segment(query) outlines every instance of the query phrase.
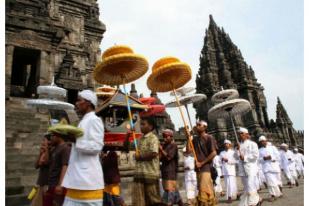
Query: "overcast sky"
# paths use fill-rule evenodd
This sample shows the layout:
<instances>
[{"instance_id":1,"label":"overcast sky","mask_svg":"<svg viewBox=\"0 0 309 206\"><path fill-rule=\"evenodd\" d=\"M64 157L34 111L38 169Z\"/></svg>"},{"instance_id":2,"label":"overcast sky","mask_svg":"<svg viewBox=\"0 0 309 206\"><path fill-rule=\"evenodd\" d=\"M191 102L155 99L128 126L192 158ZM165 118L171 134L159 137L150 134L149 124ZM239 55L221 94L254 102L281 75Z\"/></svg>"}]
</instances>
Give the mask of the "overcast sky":
<instances>
[{"instance_id":1,"label":"overcast sky","mask_svg":"<svg viewBox=\"0 0 309 206\"><path fill-rule=\"evenodd\" d=\"M209 23L209 17L211 13L218 26L223 27L241 51L246 62L254 69L257 79L264 87L268 105L269 118L276 118L276 110L277 96L279 96L289 115L294 124L294 129L304 129L304 80L303 76L304 42L303 27L304 23L303 0L297 0L217 0L129 0L99 0L100 12L100 19L107 27L101 46L102 52L115 44L122 44L129 45L136 53L144 55L149 61L150 69L143 77L135 82L139 93L149 96L150 92L147 88L146 81L151 72L151 67L156 60L167 55L175 56L190 65L193 73L193 78L186 86L195 86L195 78L199 68L199 56L202 48L206 29ZM166 110L171 116L176 128L182 126L179 112L175 108ZM159 97L165 103L172 99L168 93L159 93ZM195 110L190 106L191 118L195 120Z\"/></svg>"}]
</instances>

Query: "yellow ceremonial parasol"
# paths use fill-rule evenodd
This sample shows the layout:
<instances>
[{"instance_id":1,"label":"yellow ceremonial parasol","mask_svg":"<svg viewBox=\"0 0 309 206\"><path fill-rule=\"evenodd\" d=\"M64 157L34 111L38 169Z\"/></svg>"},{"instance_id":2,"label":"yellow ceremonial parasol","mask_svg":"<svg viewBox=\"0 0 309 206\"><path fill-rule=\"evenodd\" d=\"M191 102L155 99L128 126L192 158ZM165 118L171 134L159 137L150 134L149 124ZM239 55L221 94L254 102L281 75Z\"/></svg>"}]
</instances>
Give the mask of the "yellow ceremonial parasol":
<instances>
[{"instance_id":1,"label":"yellow ceremonial parasol","mask_svg":"<svg viewBox=\"0 0 309 206\"><path fill-rule=\"evenodd\" d=\"M184 115L177 95L175 90L183 86L190 80L192 76L191 69L189 65L185 63L180 61L178 58L169 56L168 57L164 57L155 62L152 68L152 74L148 77L147 82L148 87L151 91L160 92L164 92L173 91L184 125L186 132L189 143L193 151L194 157L197 162L196 153L193 146L192 140Z\"/></svg>"},{"instance_id":2,"label":"yellow ceremonial parasol","mask_svg":"<svg viewBox=\"0 0 309 206\"><path fill-rule=\"evenodd\" d=\"M102 55L102 62L98 63L95 68L93 73L94 78L98 83L112 86L119 85L123 85L124 92L125 94L128 111L131 129L133 130L133 136L135 148L137 153L137 144L135 136L134 127L130 105L128 95L126 89L125 84L136 80L142 76L147 72L149 66L147 60L142 56L134 53L130 47L122 45L116 45L106 50Z\"/></svg>"}]
</instances>

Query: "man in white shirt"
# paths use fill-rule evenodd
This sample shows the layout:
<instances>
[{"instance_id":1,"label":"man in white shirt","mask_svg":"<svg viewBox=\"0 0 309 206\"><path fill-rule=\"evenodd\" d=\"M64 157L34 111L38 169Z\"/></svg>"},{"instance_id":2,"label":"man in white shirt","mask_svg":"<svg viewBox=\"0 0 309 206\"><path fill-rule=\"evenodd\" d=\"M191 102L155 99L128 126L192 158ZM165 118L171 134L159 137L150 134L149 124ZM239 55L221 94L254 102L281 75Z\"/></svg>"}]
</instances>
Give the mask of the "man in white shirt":
<instances>
[{"instance_id":1,"label":"man in white shirt","mask_svg":"<svg viewBox=\"0 0 309 206\"><path fill-rule=\"evenodd\" d=\"M76 110L82 117L78 127L83 129L84 133L82 137L76 139L76 142L72 144L72 147L70 156L69 165L62 184L67 190L65 200L63 206L101 206L103 203L103 194L104 184L102 167L100 161L99 155L102 149L104 141L104 129L102 121L95 113L94 111L97 104L97 97L95 93L90 90L84 90L79 93L76 105Z\"/></svg>"},{"instance_id":2,"label":"man in white shirt","mask_svg":"<svg viewBox=\"0 0 309 206\"><path fill-rule=\"evenodd\" d=\"M213 167L216 169L217 173L217 177L215 181L215 186L214 188L216 193L220 193L221 197L223 195L223 191L221 183L222 169L221 170L222 165L221 158L220 159L219 155L216 155L213 160L212 163L213 163Z\"/></svg>"},{"instance_id":3,"label":"man in white shirt","mask_svg":"<svg viewBox=\"0 0 309 206\"><path fill-rule=\"evenodd\" d=\"M220 158L222 162L222 173L223 173L226 190L226 193L227 203L232 203L232 198L237 198L237 192L236 173L236 163L237 163L235 151L231 149L231 141L225 139L224 144L225 150L220 153Z\"/></svg>"},{"instance_id":4,"label":"man in white shirt","mask_svg":"<svg viewBox=\"0 0 309 206\"><path fill-rule=\"evenodd\" d=\"M279 152L275 150L272 146L268 146L266 137L262 135L262 136L259 137L259 141L261 145L261 147L259 150L259 160L262 166L262 169L266 178L267 183L269 192L271 196L272 197L268 200L271 202L275 200L275 198L283 196L282 195L282 194L279 187L279 183L277 177L280 172L279 160L280 160L279 156Z\"/></svg>"},{"instance_id":5,"label":"man in white shirt","mask_svg":"<svg viewBox=\"0 0 309 206\"><path fill-rule=\"evenodd\" d=\"M288 145L284 143L282 144L281 145L281 156L280 154L281 160L281 166L287 179L288 179L288 185L290 185L290 188L295 185L298 186L297 175L295 162L295 158L293 153L289 150L288 149Z\"/></svg>"},{"instance_id":6,"label":"man in white shirt","mask_svg":"<svg viewBox=\"0 0 309 206\"><path fill-rule=\"evenodd\" d=\"M195 161L192 153L187 152L186 147L183 148L184 161L184 165L185 181L185 188L187 199L187 205L190 206L194 206L196 203L196 198L198 194L197 183L197 178L195 170Z\"/></svg>"},{"instance_id":7,"label":"man in white shirt","mask_svg":"<svg viewBox=\"0 0 309 206\"><path fill-rule=\"evenodd\" d=\"M241 200L239 204L239 206L252 206L261 205L262 201L258 194L255 180L258 173L258 164L259 152L258 147L256 143L250 140L250 136L248 130L245 128L240 127L238 132L241 140L240 146L239 144L238 149L239 147L238 153L240 161L240 167L241 165L244 169L245 176L244 177L244 192L242 196L241 195Z\"/></svg>"},{"instance_id":8,"label":"man in white shirt","mask_svg":"<svg viewBox=\"0 0 309 206\"><path fill-rule=\"evenodd\" d=\"M293 152L295 156L296 170L298 174L298 178L303 177L304 177L304 158L303 154L299 153L297 148L295 148L294 147Z\"/></svg>"}]
</instances>

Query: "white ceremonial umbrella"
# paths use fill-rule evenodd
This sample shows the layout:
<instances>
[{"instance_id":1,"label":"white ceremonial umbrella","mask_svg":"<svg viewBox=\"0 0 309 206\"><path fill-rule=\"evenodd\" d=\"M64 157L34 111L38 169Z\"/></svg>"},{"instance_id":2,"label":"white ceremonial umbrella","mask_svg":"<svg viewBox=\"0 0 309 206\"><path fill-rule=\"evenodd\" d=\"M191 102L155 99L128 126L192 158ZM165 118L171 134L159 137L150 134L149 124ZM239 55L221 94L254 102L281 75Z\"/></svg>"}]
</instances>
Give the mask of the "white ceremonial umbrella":
<instances>
[{"instance_id":1,"label":"white ceremonial umbrella","mask_svg":"<svg viewBox=\"0 0 309 206\"><path fill-rule=\"evenodd\" d=\"M180 88L176 90L176 94L180 96L185 96L189 93L195 90L195 88L193 87L184 87ZM173 96L175 96L173 91L172 93L171 91L170 95Z\"/></svg>"},{"instance_id":2,"label":"white ceremonial umbrella","mask_svg":"<svg viewBox=\"0 0 309 206\"><path fill-rule=\"evenodd\" d=\"M231 120L236 139L237 143L239 143L238 137L237 134L232 116L233 115L239 115L244 114L251 110L251 107L250 102L244 99L231 99L233 100L228 100L218 104L212 107L208 112L208 118L213 120L219 118L223 118L225 119L230 118Z\"/></svg>"},{"instance_id":3,"label":"white ceremonial umbrella","mask_svg":"<svg viewBox=\"0 0 309 206\"><path fill-rule=\"evenodd\" d=\"M26 105L29 107L33 107L41 109L47 109L64 110L72 110L74 109L74 105L66 102L50 99L31 99L26 101Z\"/></svg>"},{"instance_id":4,"label":"white ceremonial umbrella","mask_svg":"<svg viewBox=\"0 0 309 206\"><path fill-rule=\"evenodd\" d=\"M38 94L41 95L48 96L50 98L58 97L60 96L62 97L66 97L67 92L66 89L53 85L48 85L44 86L38 86L37 91Z\"/></svg>"},{"instance_id":5,"label":"white ceremonial umbrella","mask_svg":"<svg viewBox=\"0 0 309 206\"><path fill-rule=\"evenodd\" d=\"M193 128L192 126L192 122L189 114L188 107L187 105L190 104L199 102L207 99L206 95L204 94L188 94L190 95L182 96L179 99L179 101L180 105L185 106L190 123L191 129ZM167 107L178 107L177 103L174 99L174 101L169 102L166 104L164 105Z\"/></svg>"},{"instance_id":6,"label":"white ceremonial umbrella","mask_svg":"<svg viewBox=\"0 0 309 206\"><path fill-rule=\"evenodd\" d=\"M237 90L233 89L225 89L227 90L223 90L218 92L212 96L211 100L214 104L221 103L228 100L234 99L239 97L239 94Z\"/></svg>"}]
</instances>

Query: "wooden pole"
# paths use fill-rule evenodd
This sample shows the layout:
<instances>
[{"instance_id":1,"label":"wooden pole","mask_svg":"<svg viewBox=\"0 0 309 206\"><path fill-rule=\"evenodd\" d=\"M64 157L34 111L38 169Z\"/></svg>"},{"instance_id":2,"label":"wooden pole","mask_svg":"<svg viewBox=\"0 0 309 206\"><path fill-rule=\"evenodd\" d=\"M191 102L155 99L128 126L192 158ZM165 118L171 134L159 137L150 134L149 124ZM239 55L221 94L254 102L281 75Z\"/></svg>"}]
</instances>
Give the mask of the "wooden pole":
<instances>
[{"instance_id":1,"label":"wooden pole","mask_svg":"<svg viewBox=\"0 0 309 206\"><path fill-rule=\"evenodd\" d=\"M138 153L139 152L137 147L137 143L135 133L133 121L132 116L129 100L128 95L127 93L125 84L123 84L124 94L125 92L125 98L127 106L129 119L130 123L130 125L132 132L134 144L136 153Z\"/></svg>"},{"instance_id":2,"label":"wooden pole","mask_svg":"<svg viewBox=\"0 0 309 206\"><path fill-rule=\"evenodd\" d=\"M186 135L190 135L188 136L187 137L187 138L189 142L189 144L192 149L194 155L195 161L198 161L194 147L192 141L193 138L191 138L192 136L189 131L187 125L187 124L184 117L183 111L182 111L180 103L175 89L173 89L173 92L175 96L177 105L179 109L184 125L185 131L186 131Z\"/></svg>"}]
</instances>

